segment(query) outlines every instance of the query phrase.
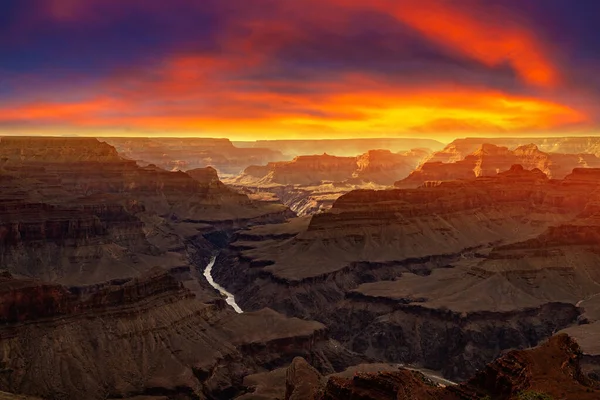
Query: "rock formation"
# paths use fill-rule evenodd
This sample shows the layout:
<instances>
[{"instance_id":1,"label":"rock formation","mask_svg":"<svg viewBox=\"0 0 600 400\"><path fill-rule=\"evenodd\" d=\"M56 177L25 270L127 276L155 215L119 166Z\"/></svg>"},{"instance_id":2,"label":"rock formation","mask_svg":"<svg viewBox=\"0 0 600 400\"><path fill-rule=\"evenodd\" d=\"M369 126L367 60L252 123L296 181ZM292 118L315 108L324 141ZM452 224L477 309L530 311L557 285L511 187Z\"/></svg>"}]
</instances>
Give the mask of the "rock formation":
<instances>
[{"instance_id":1,"label":"rock formation","mask_svg":"<svg viewBox=\"0 0 600 400\"><path fill-rule=\"evenodd\" d=\"M476 151L484 144L494 145L498 147L506 147L511 150L518 148L516 147L534 144L538 147L540 151L548 153L575 154L592 154L600 157L600 137L523 137L519 138L501 137L494 138L468 138L456 139L439 151L435 151L426 162L438 162L449 163L459 161Z\"/></svg>"},{"instance_id":2,"label":"rock formation","mask_svg":"<svg viewBox=\"0 0 600 400\"><path fill-rule=\"evenodd\" d=\"M226 183L241 190L263 196L268 195L273 196L289 207L300 216L312 214L328 209L339 196L352 190L363 188L382 188L393 183L400 177L407 176L428 154L428 150L414 149L400 153L393 153L388 150L371 150L356 157L342 157L325 154L310 156L299 156L288 162L275 162L262 166L251 166L245 169L243 174L233 179L227 179Z\"/></svg>"},{"instance_id":3,"label":"rock formation","mask_svg":"<svg viewBox=\"0 0 600 400\"><path fill-rule=\"evenodd\" d=\"M336 358L326 359L322 349L330 348L325 327L320 323L287 318L269 309L237 315L215 296L208 302L201 302L169 273L155 269L148 275L122 282L111 282L102 286L70 288L31 280L19 280L6 276L0 279L1 310L0 347L4 356L0 360L3 372L0 376L0 387L4 390L49 398L90 399L151 394L189 396L184 398L229 398L240 390L242 376L287 364L296 356L320 360L321 371L333 371L326 366Z\"/></svg>"},{"instance_id":4,"label":"rock formation","mask_svg":"<svg viewBox=\"0 0 600 400\"><path fill-rule=\"evenodd\" d=\"M194 138L105 138L107 142L115 147L121 155L131 160L135 160L142 165L153 164L165 170L187 170L212 166L222 175L232 174L237 175L246 167L253 164L261 164L272 161L277 161L287 159L279 151L266 148L242 148L234 146L228 139Z\"/></svg>"},{"instance_id":5,"label":"rock formation","mask_svg":"<svg viewBox=\"0 0 600 400\"><path fill-rule=\"evenodd\" d=\"M295 359L286 371L285 399L342 400L352 399L371 400L479 400L483 399L516 400L525 398L580 399L597 399L600 395L600 384L588 379L581 373L580 364L582 357L578 344L567 335L562 334L553 337L538 347L524 351L512 351L486 366L471 379L461 384L448 386L437 384L420 372L399 367L391 367L379 366L380 370L358 371L351 367L347 372L324 376L315 371L302 359ZM284 398L281 393L274 391L271 397L262 397L266 399ZM271 386L282 391L276 382L270 381Z\"/></svg>"},{"instance_id":6,"label":"rock formation","mask_svg":"<svg viewBox=\"0 0 600 400\"><path fill-rule=\"evenodd\" d=\"M551 180L539 168L529 171L517 165L497 175L405 190L357 190L341 196L329 211L295 223L263 227L242 231L215 267L216 279L234 293L243 308L256 309L268 304L282 313L319 320L329 327L334 338L355 351L383 361L409 363L440 371L448 378L466 378L507 349L530 347L559 330L576 324L582 311L579 302L600 292L600 277L594 267L600 260L591 246L597 242L600 178L599 169L576 169L563 180Z\"/></svg>"},{"instance_id":7,"label":"rock formation","mask_svg":"<svg viewBox=\"0 0 600 400\"><path fill-rule=\"evenodd\" d=\"M239 225L258 220L283 220L291 214L283 205L255 203L247 197L228 188L219 181L213 170L191 170L193 177L183 172L169 172L154 166L140 167L132 161L122 159L114 148L95 139L63 138L3 138L0 142L0 156L3 160L0 176L3 190L0 194L0 264L15 274L69 284L89 283L133 276L156 265L172 268L189 266L188 255L172 250L185 247L180 243L187 236L201 236L199 229L209 230L218 225Z\"/></svg>"},{"instance_id":8,"label":"rock formation","mask_svg":"<svg viewBox=\"0 0 600 400\"><path fill-rule=\"evenodd\" d=\"M451 162L438 161L456 149L450 145L444 150L416 168L408 177L395 183L396 188L412 188L417 187L427 182L435 182L462 179L472 179L479 176L492 176L507 169L516 164L522 165L525 169L539 169L551 178L562 179L571 172L574 167L600 167L600 158L592 154L575 154L547 153L543 152L534 144L523 145L511 150L507 147L500 147L492 144L484 143L477 150L463 158L462 154L456 153L456 158L450 158Z\"/></svg>"}]
</instances>

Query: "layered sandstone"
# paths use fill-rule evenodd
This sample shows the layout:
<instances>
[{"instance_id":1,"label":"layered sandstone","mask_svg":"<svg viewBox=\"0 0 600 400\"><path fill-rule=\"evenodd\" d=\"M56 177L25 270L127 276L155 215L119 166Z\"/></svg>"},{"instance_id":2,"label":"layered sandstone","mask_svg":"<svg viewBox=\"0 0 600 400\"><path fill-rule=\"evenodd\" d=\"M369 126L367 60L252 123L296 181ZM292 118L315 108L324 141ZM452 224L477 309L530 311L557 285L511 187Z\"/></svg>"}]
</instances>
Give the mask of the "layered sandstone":
<instances>
[{"instance_id":1,"label":"layered sandstone","mask_svg":"<svg viewBox=\"0 0 600 400\"><path fill-rule=\"evenodd\" d=\"M157 270L146 276L126 281L108 282L102 286L70 288L31 280L18 280L6 275L0 281L1 310L0 348L5 356L0 359L3 372L0 377L0 388L10 392L39 396L43 398L88 399L141 395L154 393L181 398L230 398L241 389L242 378L246 375L287 365L296 355L316 360L322 372L334 372L326 366L338 362L335 357L348 357L341 352L323 352L330 346L325 327L320 323L287 318L271 310L237 315L215 296L208 302L201 302L170 274Z\"/></svg>"},{"instance_id":2,"label":"layered sandstone","mask_svg":"<svg viewBox=\"0 0 600 400\"><path fill-rule=\"evenodd\" d=\"M417 400L474 400L488 398L503 400L510 400L526 398L595 399L600 395L600 385L587 379L582 375L579 364L581 356L577 343L565 335L557 335L535 349L511 352L490 364L469 381L459 385L447 387L438 387L420 373L400 368L395 371L368 373L357 373L349 377L332 376L323 384L323 378L315 377L309 374L301 375L292 373L297 367L292 365L288 370L288 376L293 375L293 384L287 386L286 399L292 399L301 392L305 399L326 400L359 399L367 400L396 399ZM308 393L305 389L306 385L312 389Z\"/></svg>"},{"instance_id":3,"label":"layered sandstone","mask_svg":"<svg viewBox=\"0 0 600 400\"><path fill-rule=\"evenodd\" d=\"M330 211L312 216L307 224L286 224L279 227L265 227L242 232L215 266L215 277L234 293L243 308L256 309L268 304L280 312L320 320L329 327L334 337L354 351L385 361L407 363L439 371L450 378L465 378L507 349L530 347L559 330L577 324L582 312L580 301L600 293L600 277L594 267L600 261L594 247L598 240L600 179L599 169L576 169L563 180L550 179L539 169L527 170L517 165L494 176L447 182L408 190L356 190L340 197Z\"/></svg>"},{"instance_id":4,"label":"layered sandstone","mask_svg":"<svg viewBox=\"0 0 600 400\"><path fill-rule=\"evenodd\" d=\"M15 274L74 285L134 276L159 264L166 269L190 267L189 256L183 241L191 236L198 236L216 226L238 226L257 221L282 220L291 214L281 205L256 202L222 184L214 169L198 169L189 172L169 172L152 165L140 167L132 161L122 159L113 147L96 139L62 138L1 138L0 150L3 160L0 176L3 190L0 194L0 258L3 266Z\"/></svg>"},{"instance_id":5,"label":"layered sandstone","mask_svg":"<svg viewBox=\"0 0 600 400\"><path fill-rule=\"evenodd\" d=\"M286 158L279 151L266 148L242 148L234 146L228 139L198 138L106 138L105 140L116 148L121 155L129 159L135 160L141 164L154 164L166 170L187 170L212 166L221 174L238 174L246 167L250 165L282 160Z\"/></svg>"},{"instance_id":6,"label":"layered sandstone","mask_svg":"<svg viewBox=\"0 0 600 400\"><path fill-rule=\"evenodd\" d=\"M400 177L407 176L429 152L421 148L395 154L388 150L371 150L356 157L342 157L325 154L310 156L299 156L288 162L270 163L264 166L249 166L238 178L225 180L227 184L260 196L272 196L288 206L300 216L312 214L329 209L335 200L345 193L359 188L382 188L393 183Z\"/></svg>"},{"instance_id":7,"label":"layered sandstone","mask_svg":"<svg viewBox=\"0 0 600 400\"><path fill-rule=\"evenodd\" d=\"M466 138L456 139L450 143L443 149L432 154L427 161L449 163L459 161L476 151L484 144L488 144L506 148L513 150L520 146L534 144L543 152L551 153L574 154L592 154L600 157L600 138L596 137L523 137L519 138L501 137L493 138Z\"/></svg>"},{"instance_id":8,"label":"layered sandstone","mask_svg":"<svg viewBox=\"0 0 600 400\"><path fill-rule=\"evenodd\" d=\"M600 158L592 154L575 154L547 153L543 152L534 144L523 145L511 150L507 147L502 147L487 143L483 143L477 150L463 158L451 159L452 162L441 162L439 154L418 167L406 178L395 183L395 187L406 188L417 187L427 182L435 182L462 179L471 179L481 176L492 176L507 169L512 165L517 164L521 165L526 169L538 168L551 178L562 179L577 167L587 167L591 168L600 167ZM453 148L447 148L448 152Z\"/></svg>"},{"instance_id":9,"label":"layered sandstone","mask_svg":"<svg viewBox=\"0 0 600 400\"><path fill-rule=\"evenodd\" d=\"M407 175L425 157L430 153L426 149L415 149L406 152L394 153L388 150L372 150L355 157L347 157L333 156L326 153L319 155L309 155L298 156L288 162L276 162L270 163L265 166L249 166L242 175L232 182L245 186L274 184L287 185L300 185L304 186L317 185L325 181L339 182L352 181L372 182L372 183L384 185L393 183L399 177Z\"/></svg>"}]
</instances>

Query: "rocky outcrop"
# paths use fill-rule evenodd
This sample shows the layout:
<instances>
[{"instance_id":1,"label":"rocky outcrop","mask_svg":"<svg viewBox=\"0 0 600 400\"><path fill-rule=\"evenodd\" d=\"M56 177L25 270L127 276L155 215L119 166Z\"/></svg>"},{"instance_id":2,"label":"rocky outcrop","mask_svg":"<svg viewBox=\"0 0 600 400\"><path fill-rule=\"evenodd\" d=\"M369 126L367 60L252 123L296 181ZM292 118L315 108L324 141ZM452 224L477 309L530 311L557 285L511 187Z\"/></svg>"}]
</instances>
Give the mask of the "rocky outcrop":
<instances>
[{"instance_id":1,"label":"rocky outcrop","mask_svg":"<svg viewBox=\"0 0 600 400\"><path fill-rule=\"evenodd\" d=\"M510 352L489 365L467 382L453 386L443 387L435 384L421 373L400 368L395 371L386 371L366 373L361 371L349 377L331 376L321 386L320 390L314 398L321 400L361 399L366 400L396 399L417 400L477 400L487 398L506 400L530 398L583 399L594 399L600 396L600 384L583 377L579 365L581 355L577 343L566 335L557 335L538 347L530 350ZM317 381L311 376L306 379L307 384Z\"/></svg>"},{"instance_id":2,"label":"rocky outcrop","mask_svg":"<svg viewBox=\"0 0 600 400\"><path fill-rule=\"evenodd\" d=\"M251 166L245 169L244 173L231 183L242 186L281 185L296 185L305 186L318 185L324 182L370 182L382 185L392 184L399 177L407 175L429 152L423 149L414 149L410 151L399 153L393 153L388 150L372 150L355 157L347 157L333 156L326 153L319 155L304 155L295 157L291 162L272 162L264 166Z\"/></svg>"},{"instance_id":3,"label":"rocky outcrop","mask_svg":"<svg viewBox=\"0 0 600 400\"><path fill-rule=\"evenodd\" d=\"M322 376L311 366L302 358L296 357L286 371L286 383L285 400L313 400L317 398L318 390L320 388Z\"/></svg>"},{"instance_id":4,"label":"rocky outcrop","mask_svg":"<svg viewBox=\"0 0 600 400\"><path fill-rule=\"evenodd\" d=\"M452 388L454 392L469 391L490 394L493 398L512 399L524 392L543 393L552 398L579 399L594 399L600 397L600 386L597 381L592 381L583 375L580 368L581 352L577 343L570 337L564 334L551 337L548 341L536 348L525 351L513 351L500 358L487 366L466 383L456 388Z\"/></svg>"},{"instance_id":5,"label":"rocky outcrop","mask_svg":"<svg viewBox=\"0 0 600 400\"><path fill-rule=\"evenodd\" d=\"M492 176L507 169L512 165L517 164L521 165L526 169L539 169L551 178L562 179L571 172L573 168L582 166L591 168L600 167L600 158L592 154L575 154L547 153L543 152L534 144L523 145L511 150L507 147L502 147L484 142L477 150L463 158L462 154L447 159L452 162L445 162L439 161L443 155L451 154L454 148L450 146L443 152L433 157L418 167L406 178L395 183L396 188L414 188L429 182L435 182L462 179L473 179L480 176Z\"/></svg>"},{"instance_id":6,"label":"rocky outcrop","mask_svg":"<svg viewBox=\"0 0 600 400\"><path fill-rule=\"evenodd\" d=\"M413 149L413 150L401 153L393 153L388 150L371 150L357 157L357 171L353 174L353 178L366 182L371 182L384 185L390 185L400 177L408 175L415 167L419 163L430 153L425 149Z\"/></svg>"},{"instance_id":7,"label":"rocky outcrop","mask_svg":"<svg viewBox=\"0 0 600 400\"><path fill-rule=\"evenodd\" d=\"M226 180L227 184L259 197L272 196L291 208L299 216L309 215L329 209L336 199L346 192L362 188L382 188L393 183L400 177L408 175L429 152L421 148L401 153L393 153L388 150L371 150L357 157L339 157L326 154L311 156L298 156L291 161L270 163L265 166L251 166L245 169L243 174L236 178Z\"/></svg>"}]
</instances>

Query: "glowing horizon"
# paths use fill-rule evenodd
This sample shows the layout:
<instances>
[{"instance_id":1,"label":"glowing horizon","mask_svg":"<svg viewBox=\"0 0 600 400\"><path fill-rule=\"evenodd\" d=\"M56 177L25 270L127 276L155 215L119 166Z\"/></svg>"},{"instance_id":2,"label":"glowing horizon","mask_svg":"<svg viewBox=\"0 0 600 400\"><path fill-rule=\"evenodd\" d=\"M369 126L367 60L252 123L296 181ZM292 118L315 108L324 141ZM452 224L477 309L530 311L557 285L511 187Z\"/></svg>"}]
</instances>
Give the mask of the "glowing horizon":
<instances>
[{"instance_id":1,"label":"glowing horizon","mask_svg":"<svg viewBox=\"0 0 600 400\"><path fill-rule=\"evenodd\" d=\"M572 24L595 24L581 16L592 15L595 3L581 2L581 11L570 11L559 3L532 2L525 8L516 0L507 0L501 8L479 0L452 3L444 0L423 0L417 7L412 0L375 0L367 5L357 0L307 0L303 3L266 0L231 0L227 8L219 0L207 0L201 5L179 0L180 9L155 0L128 0L117 5L109 1L65 2L61 0L42 0L36 9L26 0L9 0L10 7L0 6L11 18L1 29L0 50L0 135L38 135L114 137L222 137L234 140L421 137L447 142L459 137L540 136L594 136L599 129L600 80L595 73L598 60L590 58L591 38L579 36Z\"/></svg>"}]
</instances>

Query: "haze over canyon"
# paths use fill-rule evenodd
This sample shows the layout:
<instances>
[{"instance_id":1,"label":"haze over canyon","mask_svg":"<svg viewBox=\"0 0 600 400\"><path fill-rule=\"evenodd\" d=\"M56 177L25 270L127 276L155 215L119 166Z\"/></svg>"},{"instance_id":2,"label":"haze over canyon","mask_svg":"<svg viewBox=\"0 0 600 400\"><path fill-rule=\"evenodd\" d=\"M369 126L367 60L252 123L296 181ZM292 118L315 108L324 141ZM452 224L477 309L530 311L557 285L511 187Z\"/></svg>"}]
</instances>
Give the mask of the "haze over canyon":
<instances>
[{"instance_id":1,"label":"haze over canyon","mask_svg":"<svg viewBox=\"0 0 600 400\"><path fill-rule=\"evenodd\" d=\"M600 34L600 2L556 0L371 0L3 0L0 4L0 400L600 400Z\"/></svg>"}]
</instances>

